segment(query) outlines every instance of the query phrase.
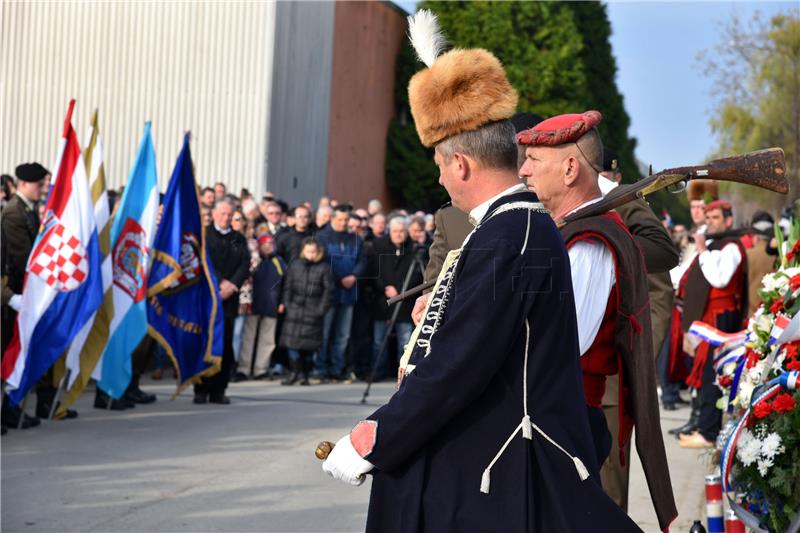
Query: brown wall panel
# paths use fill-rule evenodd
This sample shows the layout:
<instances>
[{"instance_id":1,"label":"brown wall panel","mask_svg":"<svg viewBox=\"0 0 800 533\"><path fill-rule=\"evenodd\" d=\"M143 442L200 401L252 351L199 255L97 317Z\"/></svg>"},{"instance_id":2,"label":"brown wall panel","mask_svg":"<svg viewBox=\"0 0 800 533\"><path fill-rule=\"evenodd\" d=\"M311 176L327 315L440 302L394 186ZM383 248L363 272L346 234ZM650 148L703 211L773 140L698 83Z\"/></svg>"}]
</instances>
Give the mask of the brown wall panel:
<instances>
[{"instance_id":1,"label":"brown wall panel","mask_svg":"<svg viewBox=\"0 0 800 533\"><path fill-rule=\"evenodd\" d=\"M337 199L365 207L370 198L379 198L388 206L389 194L386 184L384 165L388 125L394 113L394 87L396 58L406 33L406 19L402 12L388 3L377 1L362 2L337 2L335 11L331 98L331 110L326 188L328 194Z\"/></svg>"}]
</instances>

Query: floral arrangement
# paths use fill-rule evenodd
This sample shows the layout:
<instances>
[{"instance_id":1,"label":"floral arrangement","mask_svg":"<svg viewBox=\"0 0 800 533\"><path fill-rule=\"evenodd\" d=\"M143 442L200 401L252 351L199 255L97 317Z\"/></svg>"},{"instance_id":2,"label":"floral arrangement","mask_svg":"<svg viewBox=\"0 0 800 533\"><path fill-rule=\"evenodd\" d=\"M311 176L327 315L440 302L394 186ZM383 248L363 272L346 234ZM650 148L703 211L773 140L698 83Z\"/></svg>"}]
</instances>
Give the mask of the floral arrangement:
<instances>
[{"instance_id":1,"label":"floral arrangement","mask_svg":"<svg viewBox=\"0 0 800 533\"><path fill-rule=\"evenodd\" d=\"M763 302L749 321L745 331L716 352L717 383L723 393L718 404L719 408L730 413L733 418L718 439L722 453L721 463L723 479L728 473L731 488L742 495L742 507L733 507L738 512L744 509L757 519L761 528L773 531L785 531L800 508L800 385L785 386L787 373L800 370L800 224L793 223L787 239L776 225L780 264L776 272L765 276L759 293ZM782 374L784 386L775 385Z\"/></svg>"}]
</instances>

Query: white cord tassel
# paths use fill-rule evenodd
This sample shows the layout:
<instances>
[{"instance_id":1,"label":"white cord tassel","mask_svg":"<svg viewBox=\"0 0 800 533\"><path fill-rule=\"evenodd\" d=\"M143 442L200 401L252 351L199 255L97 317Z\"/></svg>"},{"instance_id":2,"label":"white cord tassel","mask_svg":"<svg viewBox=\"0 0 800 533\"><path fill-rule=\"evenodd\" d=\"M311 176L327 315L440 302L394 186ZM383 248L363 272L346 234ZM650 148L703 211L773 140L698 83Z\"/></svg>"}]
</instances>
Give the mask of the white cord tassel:
<instances>
[{"instance_id":1,"label":"white cord tassel","mask_svg":"<svg viewBox=\"0 0 800 533\"><path fill-rule=\"evenodd\" d=\"M486 468L483 473L481 481L480 492L485 494L489 494L490 488L490 468Z\"/></svg>"},{"instance_id":2,"label":"white cord tassel","mask_svg":"<svg viewBox=\"0 0 800 533\"><path fill-rule=\"evenodd\" d=\"M530 417L526 414L523 418L522 423L522 434L524 439L532 440L532 425Z\"/></svg>"},{"instance_id":3,"label":"white cord tassel","mask_svg":"<svg viewBox=\"0 0 800 533\"><path fill-rule=\"evenodd\" d=\"M587 469L580 459L576 456L574 456L573 459L574 464L577 471L582 482L589 477L589 473Z\"/></svg>"},{"instance_id":4,"label":"white cord tassel","mask_svg":"<svg viewBox=\"0 0 800 533\"><path fill-rule=\"evenodd\" d=\"M441 53L446 43L445 37L441 32L437 17L431 11L422 9L414 15L408 17L409 30L408 33L409 39L415 51L418 58L429 68Z\"/></svg>"}]
</instances>

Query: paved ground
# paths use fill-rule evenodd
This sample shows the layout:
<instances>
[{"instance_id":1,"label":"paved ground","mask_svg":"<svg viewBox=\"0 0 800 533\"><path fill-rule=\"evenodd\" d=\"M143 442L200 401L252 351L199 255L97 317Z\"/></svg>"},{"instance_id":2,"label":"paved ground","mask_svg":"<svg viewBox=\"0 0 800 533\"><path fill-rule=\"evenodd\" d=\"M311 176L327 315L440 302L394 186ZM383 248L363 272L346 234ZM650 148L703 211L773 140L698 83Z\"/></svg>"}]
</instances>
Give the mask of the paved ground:
<instances>
[{"instance_id":1,"label":"paved ground","mask_svg":"<svg viewBox=\"0 0 800 533\"><path fill-rule=\"evenodd\" d=\"M312 453L318 441L338 439L358 420L388 398L394 388L388 382L375 387L368 406L359 405L363 385L328 385L312 387L282 387L275 383L244 383L231 385L229 392L235 402L229 406L193 406L188 392L175 401L168 401L174 381L146 382L144 388L160 395L157 403L121 413L92 409L90 394L85 394L77 406L81 416L74 421L44 422L38 429L11 431L2 438L2 532L56 531L60 532L209 531L318 532L363 531L369 487L351 488L325 477ZM680 450L674 438L666 439L675 492L681 515L673 531L687 531L693 519L701 516L704 471L699 452ZM630 513L645 531L658 531L640 466L633 462ZM688 414L686 409L663 415L664 429L680 424Z\"/></svg>"}]
</instances>

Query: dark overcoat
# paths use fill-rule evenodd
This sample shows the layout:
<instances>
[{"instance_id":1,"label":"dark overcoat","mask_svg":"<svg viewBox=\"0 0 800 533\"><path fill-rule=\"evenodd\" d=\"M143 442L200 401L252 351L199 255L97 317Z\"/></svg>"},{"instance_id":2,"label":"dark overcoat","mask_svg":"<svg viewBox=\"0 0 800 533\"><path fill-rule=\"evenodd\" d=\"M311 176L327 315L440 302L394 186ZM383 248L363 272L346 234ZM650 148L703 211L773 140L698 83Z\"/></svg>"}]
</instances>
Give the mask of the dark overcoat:
<instances>
[{"instance_id":1,"label":"dark overcoat","mask_svg":"<svg viewBox=\"0 0 800 533\"><path fill-rule=\"evenodd\" d=\"M393 311L389 309L384 295L385 287L392 286L399 292L403 290L403 285L410 268L414 267L405 289L413 288L423 282L423 267L422 254L411 240L407 238L401 247L395 247L388 236L375 239L373 243L373 250L375 265L375 287L377 295L382 296L373 300L373 319L378 320L389 320ZM397 322L410 324L415 298L409 298L398 304L400 308L397 317Z\"/></svg>"},{"instance_id":2,"label":"dark overcoat","mask_svg":"<svg viewBox=\"0 0 800 533\"><path fill-rule=\"evenodd\" d=\"M37 235L40 223L38 215L35 210L28 207L18 195L14 195L3 210L2 215L2 227L3 237L6 241L8 287L16 294L21 294L27 262Z\"/></svg>"},{"instance_id":3,"label":"dark overcoat","mask_svg":"<svg viewBox=\"0 0 800 533\"><path fill-rule=\"evenodd\" d=\"M334 289L334 279L329 265L324 259L313 263L301 257L291 262L283 281L282 302L285 307L285 315L279 343L281 347L297 350L313 351L318 349L322 344L324 316L332 304Z\"/></svg>"},{"instance_id":4,"label":"dark overcoat","mask_svg":"<svg viewBox=\"0 0 800 533\"><path fill-rule=\"evenodd\" d=\"M562 239L545 210L512 209L492 217L493 212L512 202L538 202L534 193L523 192L505 196L492 205L462 251L439 326L431 338L429 356L412 355L410 362L416 365L387 404L368 417L377 422L375 446L367 459L375 465L367 526L368 532L497 532L638 531L634 523L606 496L601 488L582 386L575 311L568 257ZM530 441L518 433L526 406L532 422L548 437L534 430ZM587 480L579 477L573 457L580 459L589 472ZM483 474L492 461L488 494L481 491Z\"/></svg>"}]
</instances>

